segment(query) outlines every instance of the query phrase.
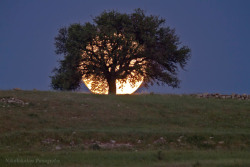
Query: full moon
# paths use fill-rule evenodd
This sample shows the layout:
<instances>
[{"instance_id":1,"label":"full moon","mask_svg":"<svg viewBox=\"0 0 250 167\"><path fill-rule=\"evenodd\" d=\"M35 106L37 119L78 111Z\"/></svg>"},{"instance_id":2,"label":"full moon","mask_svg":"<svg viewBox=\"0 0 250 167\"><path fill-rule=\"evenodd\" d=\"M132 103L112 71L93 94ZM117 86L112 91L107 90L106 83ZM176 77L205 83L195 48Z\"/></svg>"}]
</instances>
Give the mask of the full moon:
<instances>
[{"instance_id":1,"label":"full moon","mask_svg":"<svg viewBox=\"0 0 250 167\"><path fill-rule=\"evenodd\" d=\"M143 81L143 77L141 80L137 81L135 81L137 82L132 84L129 79L125 79L127 80L124 82L119 81L121 80L116 80L116 94L131 94L133 93L139 88ZM82 79L87 88L93 93L98 94L108 94L108 85L100 81L97 83L99 88L101 89L95 90L93 90L92 87L93 80L89 79L86 79L84 78Z\"/></svg>"},{"instance_id":2,"label":"full moon","mask_svg":"<svg viewBox=\"0 0 250 167\"><path fill-rule=\"evenodd\" d=\"M137 72L132 70L131 75L124 79L117 79L116 82L116 94L131 94L135 92L140 86L142 84L144 77L139 74L135 73ZM83 57L88 57L89 52L92 53L90 52L96 53L100 58L99 52L103 52L102 53L106 62L107 67L108 66L113 63L113 58L108 56L109 52L108 51L112 50L112 45L109 41L108 36L105 44L103 44L103 40L100 40L98 36L92 41L95 42L91 45L86 46L87 51L83 51ZM85 78L83 77L82 79L86 86L92 93L97 94L108 94L109 88L108 84L106 80L99 80L93 76L89 76L91 77ZM136 49L136 53L143 49L141 46L139 48L137 42L134 41L132 42L133 46L131 46L132 51L130 52L135 52ZM142 58L138 58L130 61L129 64L130 67L133 67L136 61L141 61L140 64L144 63L145 64L146 63L142 61ZM115 38L120 38L120 40L125 40L125 38L122 34L118 34L114 33ZM102 48L99 47L103 45L104 45L108 48L106 50ZM114 70L119 70L120 66L121 65L117 65ZM118 46L118 50L122 50L122 46ZM108 69L111 70L111 68ZM126 55L127 56L130 54Z\"/></svg>"}]
</instances>

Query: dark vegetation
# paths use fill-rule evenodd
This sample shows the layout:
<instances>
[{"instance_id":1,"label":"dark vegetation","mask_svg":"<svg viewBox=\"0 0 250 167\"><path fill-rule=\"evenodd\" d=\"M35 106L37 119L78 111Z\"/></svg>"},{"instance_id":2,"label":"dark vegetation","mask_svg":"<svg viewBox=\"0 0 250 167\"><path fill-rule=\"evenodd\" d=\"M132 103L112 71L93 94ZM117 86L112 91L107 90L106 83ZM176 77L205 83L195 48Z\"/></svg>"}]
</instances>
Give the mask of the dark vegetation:
<instances>
[{"instance_id":1,"label":"dark vegetation","mask_svg":"<svg viewBox=\"0 0 250 167\"><path fill-rule=\"evenodd\" d=\"M200 99L195 96L185 95L165 95L149 94L114 96L110 95L95 95L78 93L62 92L16 91L0 91L0 166L42 166L47 164L41 163L21 163L7 162L6 158L10 160L21 159L28 159L59 160L48 164L52 166L80 166L84 165L91 166L249 166L250 147L250 101L234 99Z\"/></svg>"}]
</instances>

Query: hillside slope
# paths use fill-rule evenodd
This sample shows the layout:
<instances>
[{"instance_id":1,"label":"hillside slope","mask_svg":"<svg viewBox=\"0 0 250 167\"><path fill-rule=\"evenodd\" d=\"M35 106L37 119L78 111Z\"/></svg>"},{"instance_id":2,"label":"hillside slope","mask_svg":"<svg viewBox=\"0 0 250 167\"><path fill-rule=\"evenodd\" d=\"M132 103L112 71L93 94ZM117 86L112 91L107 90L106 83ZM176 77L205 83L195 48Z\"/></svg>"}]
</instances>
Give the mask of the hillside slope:
<instances>
[{"instance_id":1,"label":"hillside slope","mask_svg":"<svg viewBox=\"0 0 250 167\"><path fill-rule=\"evenodd\" d=\"M0 157L0 165L8 164L5 157L15 157L17 152L22 153L31 152L31 155L36 154L44 153L50 157L56 156L63 159L63 156L58 154L66 151L76 155L86 154L86 156L93 154L102 155L102 151L108 151L111 157L123 153L138 151L145 157L150 156L151 152L155 152L155 158L161 159L168 154L174 155L177 151L181 151L185 156L190 154L190 151L197 155L208 154L214 155L211 151L221 151L220 155L227 155L228 151L232 151L237 152L237 165L243 165L250 164L250 162L243 157L249 155L250 137L250 100L223 99L199 99L195 97L187 95L124 95L120 96L102 95L95 95L79 93L64 92L20 91L0 91L0 150L2 158L2 163ZM173 160L174 163L180 162L180 166L195 164L195 159L190 158L190 162L184 163L181 159L177 162ZM64 161L66 162L59 165L69 166L76 163ZM224 163L232 161L229 165L236 163L231 157ZM203 164L210 164L209 160L205 159ZM95 163L90 162L88 166L96 166ZM165 161L160 161L160 164L156 163L156 165L161 165ZM225 162L218 161L219 165ZM140 166L139 163L131 164ZM117 163L123 165L119 160ZM99 152L93 151L91 150L99 150ZM59 164L50 164L55 166ZM163 155L159 150L163 151ZM37 163L38 166L42 164ZM111 165L118 166L111 163Z\"/></svg>"}]
</instances>

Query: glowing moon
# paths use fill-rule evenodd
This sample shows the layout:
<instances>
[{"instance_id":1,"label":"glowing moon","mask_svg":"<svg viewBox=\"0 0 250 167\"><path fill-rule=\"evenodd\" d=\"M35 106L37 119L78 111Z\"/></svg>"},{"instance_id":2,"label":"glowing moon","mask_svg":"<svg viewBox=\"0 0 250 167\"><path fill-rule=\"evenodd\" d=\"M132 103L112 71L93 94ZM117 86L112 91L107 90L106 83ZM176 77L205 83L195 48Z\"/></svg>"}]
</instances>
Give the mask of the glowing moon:
<instances>
[{"instance_id":1,"label":"glowing moon","mask_svg":"<svg viewBox=\"0 0 250 167\"><path fill-rule=\"evenodd\" d=\"M118 80L116 80L116 94L131 94L133 93L139 88L143 81L143 77L142 79L133 84L130 83L129 79L126 80L126 82L122 83ZM100 87L102 88L98 90L92 90L92 84L93 80L89 79L86 79L84 78L82 79L85 84L90 91L96 94L108 94L108 85L104 83L104 84L100 81L98 84L99 88Z\"/></svg>"},{"instance_id":2,"label":"glowing moon","mask_svg":"<svg viewBox=\"0 0 250 167\"><path fill-rule=\"evenodd\" d=\"M116 82L116 94L131 94L133 93L139 88L142 83L144 78L140 74L136 74L136 71L132 72L131 71L130 78L129 76L126 78L122 80L117 79ZM102 52L107 65L112 64L113 60L111 56L110 58L108 55L109 54L107 50L113 50L112 49L112 44L108 42L109 40L107 36L107 40L105 44L106 45L108 49L104 50L98 46L102 45L103 41L98 39L100 38L98 36L92 41L95 42L91 45L86 46L86 50L84 50L82 55L83 57L87 57L89 53L87 52L91 51L95 53L99 54L99 52ZM87 87L92 93L99 94L108 94L108 85L106 80L96 80L98 79L93 76L91 76L87 78L82 78L83 81ZM144 49L141 45L138 50L138 43L134 41L132 47L130 48L135 50L137 51L132 51L133 53L136 52L136 53ZM133 66L134 65L136 61L142 61L138 63L141 64L145 64L145 61L142 60L142 58L139 58L131 60L129 66ZM114 33L114 35L117 39L118 36L122 40L126 39L125 38L122 34L118 34ZM120 66L121 65L117 65L115 69L115 70L119 70ZM119 50L123 49L121 45L118 49ZM88 64L90 62L88 62L84 64Z\"/></svg>"}]
</instances>

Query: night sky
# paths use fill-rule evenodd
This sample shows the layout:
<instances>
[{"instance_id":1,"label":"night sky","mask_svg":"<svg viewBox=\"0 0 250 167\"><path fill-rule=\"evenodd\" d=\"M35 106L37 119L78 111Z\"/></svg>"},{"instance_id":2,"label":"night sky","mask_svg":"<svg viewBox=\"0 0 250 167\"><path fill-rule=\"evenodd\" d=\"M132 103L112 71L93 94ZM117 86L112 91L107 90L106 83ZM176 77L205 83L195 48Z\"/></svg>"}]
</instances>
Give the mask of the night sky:
<instances>
[{"instance_id":1,"label":"night sky","mask_svg":"<svg viewBox=\"0 0 250 167\"><path fill-rule=\"evenodd\" d=\"M192 56L186 68L186 71L180 71L179 77L182 81L179 89L173 89L167 86L161 87L154 85L148 89L140 90L145 92L168 93L197 93L204 92L229 94L234 93L250 93L250 0L148 0L60 0L0 0L0 89L3 90L17 88L28 90L36 89L41 90L51 90L50 85L50 78L52 71L57 65L57 61L60 57L55 54L54 39L61 27L67 26L73 23L85 23L105 10L117 10L123 13L131 13L136 8L140 8L146 11L147 14L158 15L166 19L166 25L176 29L176 31L184 45L188 45L192 51ZM83 86L82 90L86 92L87 88Z\"/></svg>"}]
</instances>

